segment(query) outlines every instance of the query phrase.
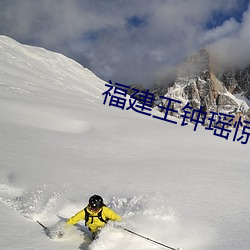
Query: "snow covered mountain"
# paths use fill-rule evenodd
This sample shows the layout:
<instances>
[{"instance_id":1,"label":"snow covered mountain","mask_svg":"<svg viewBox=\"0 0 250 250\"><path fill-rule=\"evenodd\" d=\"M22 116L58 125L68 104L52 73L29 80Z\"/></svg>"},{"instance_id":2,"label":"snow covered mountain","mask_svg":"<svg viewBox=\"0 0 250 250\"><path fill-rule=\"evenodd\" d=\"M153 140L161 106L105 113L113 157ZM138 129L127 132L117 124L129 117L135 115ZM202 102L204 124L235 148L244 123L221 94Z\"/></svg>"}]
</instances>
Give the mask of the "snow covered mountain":
<instances>
[{"instance_id":1,"label":"snow covered mountain","mask_svg":"<svg viewBox=\"0 0 250 250\"><path fill-rule=\"evenodd\" d=\"M152 116L147 116L133 111L103 104L104 98L103 93L108 90L104 82L82 66L62 55L39 48L23 45L5 36L0 36L0 203L1 221L0 248L6 250L21 249L52 249L113 250L162 249L162 247L109 225L101 233L99 238L92 243L85 235L86 229L83 222L67 231L62 239L49 239L35 220L41 221L52 229L60 220L58 215L65 218L72 216L87 204L89 196L96 193L103 196L105 203L122 216L124 227L175 248L180 247L186 250L207 250L218 249L222 250L249 249L250 188L249 155L249 144L243 145L241 141L233 140L233 130L227 141L200 126L193 132L194 125L181 126L181 120L174 117L169 118L177 124L154 118L163 114L152 109Z\"/></svg>"},{"instance_id":2,"label":"snow covered mountain","mask_svg":"<svg viewBox=\"0 0 250 250\"><path fill-rule=\"evenodd\" d=\"M250 97L250 66L246 66L248 67L229 70L228 70L223 73L221 73L217 74L218 79L224 83L228 91L233 94L237 94L244 98L245 97L248 101L249 103Z\"/></svg>"},{"instance_id":3,"label":"snow covered mountain","mask_svg":"<svg viewBox=\"0 0 250 250\"><path fill-rule=\"evenodd\" d=\"M209 52L208 50L204 49L187 58L183 64L178 67L176 79L172 85L165 89L165 93L160 93L165 96L171 98L181 101L184 107L189 102L191 107L198 110L202 105L202 110L208 114L210 111L218 113L221 112L225 114L233 115L236 117L242 116L245 120L250 121L250 109L247 103L250 103L247 99L249 91L249 75L247 69L237 73L231 71L227 73L219 73L214 71ZM159 96L158 92L162 92L162 87L158 89L154 87L153 92L158 96ZM178 117L184 113L180 107L178 110L178 115L172 114ZM167 104L163 102L163 106L167 105ZM236 96L232 94L239 94Z\"/></svg>"}]
</instances>

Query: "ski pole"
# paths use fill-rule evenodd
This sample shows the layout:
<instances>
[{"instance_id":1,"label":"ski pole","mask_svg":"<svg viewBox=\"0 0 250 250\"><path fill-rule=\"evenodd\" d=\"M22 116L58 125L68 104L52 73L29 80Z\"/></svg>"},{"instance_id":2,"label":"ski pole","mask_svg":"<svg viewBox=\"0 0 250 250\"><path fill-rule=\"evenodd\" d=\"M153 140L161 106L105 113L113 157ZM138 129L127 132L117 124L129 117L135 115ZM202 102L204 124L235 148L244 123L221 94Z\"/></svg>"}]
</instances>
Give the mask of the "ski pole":
<instances>
[{"instance_id":1,"label":"ski pole","mask_svg":"<svg viewBox=\"0 0 250 250\"><path fill-rule=\"evenodd\" d=\"M43 227L45 229L43 230L48 230L48 228L42 224L42 223L37 220L37 223Z\"/></svg>"},{"instance_id":2,"label":"ski pole","mask_svg":"<svg viewBox=\"0 0 250 250\"><path fill-rule=\"evenodd\" d=\"M173 250L181 250L178 248L174 248L166 245L162 243L156 241L144 236L130 230L125 228L121 228L124 230L130 233L145 239L152 242L167 248Z\"/></svg>"}]
</instances>

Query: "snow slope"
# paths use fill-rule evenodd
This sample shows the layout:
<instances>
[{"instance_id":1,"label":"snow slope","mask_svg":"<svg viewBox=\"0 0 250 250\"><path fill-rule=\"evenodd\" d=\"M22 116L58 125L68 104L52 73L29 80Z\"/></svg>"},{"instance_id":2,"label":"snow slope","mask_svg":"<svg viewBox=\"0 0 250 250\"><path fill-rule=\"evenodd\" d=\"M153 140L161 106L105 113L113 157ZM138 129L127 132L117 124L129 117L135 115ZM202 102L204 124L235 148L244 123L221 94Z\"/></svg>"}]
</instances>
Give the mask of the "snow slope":
<instances>
[{"instance_id":1,"label":"snow slope","mask_svg":"<svg viewBox=\"0 0 250 250\"><path fill-rule=\"evenodd\" d=\"M0 249L79 249L102 250L106 249L137 250L163 249L157 245L109 225L102 232L99 239L91 244L88 238L84 234L85 229L83 223L68 230L63 239L51 239L45 235L37 220L52 228L60 222L57 215L68 218L84 207L87 203L89 196L96 193L102 195L107 205L113 209L123 217L123 226L138 233L173 247L180 247L186 250L210 250L214 249L227 250L248 250L250 245L250 215L250 189L249 144L245 145L218 137L200 126L194 133L192 125L183 127L179 124L173 124L142 115L131 110L123 110L103 104L103 92L107 90L105 83L88 70L62 55L39 48L22 45L7 37L0 36L0 198L1 224ZM153 110L151 114L162 115Z\"/></svg>"}]
</instances>

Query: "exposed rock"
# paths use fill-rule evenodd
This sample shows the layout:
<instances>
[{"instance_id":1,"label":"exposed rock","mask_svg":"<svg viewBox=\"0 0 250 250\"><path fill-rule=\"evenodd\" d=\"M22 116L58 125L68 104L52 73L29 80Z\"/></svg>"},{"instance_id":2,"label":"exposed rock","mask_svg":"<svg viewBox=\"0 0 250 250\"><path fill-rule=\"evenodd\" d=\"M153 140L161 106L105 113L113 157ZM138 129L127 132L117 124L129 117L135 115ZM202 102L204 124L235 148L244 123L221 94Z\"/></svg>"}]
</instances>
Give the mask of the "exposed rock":
<instances>
[{"instance_id":1,"label":"exposed rock","mask_svg":"<svg viewBox=\"0 0 250 250\"><path fill-rule=\"evenodd\" d=\"M250 66L249 66L244 69L241 69L231 70L220 74L219 73L217 77L224 83L228 91L233 94L241 93L242 95L243 96L249 100L250 100Z\"/></svg>"},{"instance_id":2,"label":"exposed rock","mask_svg":"<svg viewBox=\"0 0 250 250\"><path fill-rule=\"evenodd\" d=\"M171 87L166 88L162 87L157 89L156 87L150 90L155 94L156 104L160 102L162 106L166 107L168 100L160 100L159 96L165 96L182 102L181 105L174 105L174 109L179 112L172 115L179 117L183 113L182 108L189 102L193 109L199 109L202 105L202 111L206 111L209 116L210 111L218 113L220 112L233 115L238 117L239 113L244 118L242 119L250 120L250 110L245 101L237 99L233 94L238 93L243 93L245 97L250 98L250 67L244 70L233 71L221 74L215 74L212 69L210 62L209 53L206 49L202 49L197 53L190 57L178 68L176 80L174 82Z\"/></svg>"}]
</instances>

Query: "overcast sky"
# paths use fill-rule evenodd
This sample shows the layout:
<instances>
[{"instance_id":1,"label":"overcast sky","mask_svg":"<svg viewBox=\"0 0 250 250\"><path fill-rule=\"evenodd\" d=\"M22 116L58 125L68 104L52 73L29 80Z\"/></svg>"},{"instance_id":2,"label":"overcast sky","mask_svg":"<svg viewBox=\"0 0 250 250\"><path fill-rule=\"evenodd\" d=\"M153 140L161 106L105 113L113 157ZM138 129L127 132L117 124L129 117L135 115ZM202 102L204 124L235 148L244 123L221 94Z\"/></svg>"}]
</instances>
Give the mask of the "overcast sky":
<instances>
[{"instance_id":1,"label":"overcast sky","mask_svg":"<svg viewBox=\"0 0 250 250\"><path fill-rule=\"evenodd\" d=\"M250 15L249 0L0 0L0 33L13 38L20 42L39 46L62 53L76 60L105 80L111 80L125 84L140 83L148 86L155 82L165 78L169 69L173 68L182 60L201 48L210 46L221 62L226 63L250 63Z\"/></svg>"}]
</instances>

